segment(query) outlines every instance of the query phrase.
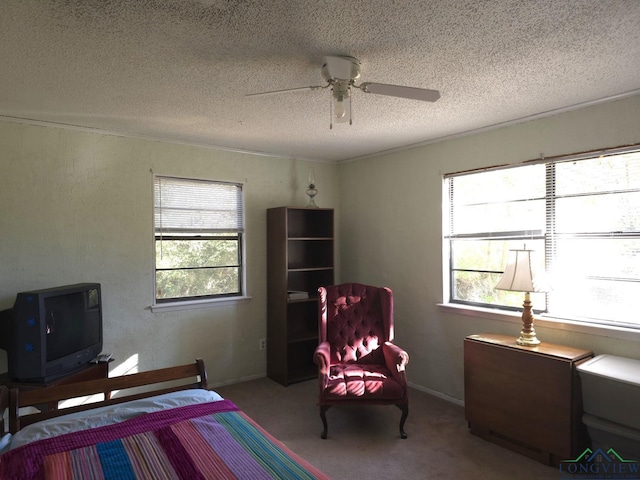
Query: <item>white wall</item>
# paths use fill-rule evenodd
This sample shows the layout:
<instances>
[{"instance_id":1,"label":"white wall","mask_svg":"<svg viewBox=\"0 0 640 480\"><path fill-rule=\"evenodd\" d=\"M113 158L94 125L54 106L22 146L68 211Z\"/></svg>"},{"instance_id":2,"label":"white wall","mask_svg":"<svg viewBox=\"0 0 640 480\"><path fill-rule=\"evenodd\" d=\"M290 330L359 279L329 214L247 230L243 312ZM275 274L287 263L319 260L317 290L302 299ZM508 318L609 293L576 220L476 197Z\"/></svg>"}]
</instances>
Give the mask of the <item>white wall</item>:
<instances>
[{"instance_id":1,"label":"white wall","mask_svg":"<svg viewBox=\"0 0 640 480\"><path fill-rule=\"evenodd\" d=\"M341 215L341 280L390 286L395 293L396 343L407 350L411 358L407 373L410 383L458 400L463 400L463 340L466 335L485 332L504 333L516 337L520 329L520 324L446 313L436 305L442 301L442 174L487 166L518 162L538 158L541 153L547 157L640 142L640 95L621 100L400 152L341 164L339 168ZM624 340L599 335L537 326L538 338L544 341L592 349L596 354L607 353L640 358L640 342L632 338Z\"/></svg>"},{"instance_id":2,"label":"white wall","mask_svg":"<svg viewBox=\"0 0 640 480\"><path fill-rule=\"evenodd\" d=\"M101 282L104 307L104 351L113 352L116 361L111 364L112 371L121 372L126 360L144 370L191 362L198 356L205 360L212 384L266 375L266 353L258 350L259 338L266 338L266 208L286 205L306 205L308 198L304 193L311 163L288 159L235 153L192 146L55 128L0 122L0 309L12 307L16 292L82 282ZM149 310L153 295L152 171L157 174L245 182L248 293L253 298L247 303L173 312L153 313ZM338 207L337 165L314 163L319 192L316 202L323 207ZM6 355L0 350L0 372L6 371Z\"/></svg>"}]
</instances>

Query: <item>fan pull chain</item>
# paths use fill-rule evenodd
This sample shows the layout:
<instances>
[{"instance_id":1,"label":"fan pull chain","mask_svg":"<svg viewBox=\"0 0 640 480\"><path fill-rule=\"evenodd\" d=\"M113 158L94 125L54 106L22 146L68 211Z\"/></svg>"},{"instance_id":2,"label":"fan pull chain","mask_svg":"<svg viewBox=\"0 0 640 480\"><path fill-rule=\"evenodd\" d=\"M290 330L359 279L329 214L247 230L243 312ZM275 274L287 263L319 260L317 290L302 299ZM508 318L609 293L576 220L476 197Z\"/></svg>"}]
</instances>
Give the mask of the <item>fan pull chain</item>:
<instances>
[{"instance_id":1,"label":"fan pull chain","mask_svg":"<svg viewBox=\"0 0 640 480\"><path fill-rule=\"evenodd\" d=\"M349 121L349 125L352 125L352 93L350 85L349 87L349 116L350 114Z\"/></svg>"}]
</instances>

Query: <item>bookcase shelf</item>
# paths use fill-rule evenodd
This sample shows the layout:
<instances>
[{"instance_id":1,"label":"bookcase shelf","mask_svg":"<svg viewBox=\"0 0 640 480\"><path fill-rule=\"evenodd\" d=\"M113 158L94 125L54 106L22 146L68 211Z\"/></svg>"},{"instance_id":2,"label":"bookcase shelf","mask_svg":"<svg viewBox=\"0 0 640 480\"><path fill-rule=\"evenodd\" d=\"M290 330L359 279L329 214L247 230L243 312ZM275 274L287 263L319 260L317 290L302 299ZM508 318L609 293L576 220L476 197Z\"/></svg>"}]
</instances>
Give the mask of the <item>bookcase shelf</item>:
<instances>
[{"instance_id":1,"label":"bookcase shelf","mask_svg":"<svg viewBox=\"0 0 640 480\"><path fill-rule=\"evenodd\" d=\"M267 267L268 271L267 373L270 378L284 385L317 377L317 369L313 362L313 352L318 343L317 308L317 288L334 284L334 209L298 207L278 207L267 210ZM288 299L289 291L308 292L309 299Z\"/></svg>"}]
</instances>

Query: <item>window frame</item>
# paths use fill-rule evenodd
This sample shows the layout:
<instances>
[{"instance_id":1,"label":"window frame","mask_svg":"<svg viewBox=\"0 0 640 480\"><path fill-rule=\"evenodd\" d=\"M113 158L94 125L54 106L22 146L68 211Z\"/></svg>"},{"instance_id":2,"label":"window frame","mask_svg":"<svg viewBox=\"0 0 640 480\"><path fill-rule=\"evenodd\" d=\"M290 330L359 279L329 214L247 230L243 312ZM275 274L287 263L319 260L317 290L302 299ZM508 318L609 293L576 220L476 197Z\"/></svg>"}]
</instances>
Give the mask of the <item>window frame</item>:
<instances>
[{"instance_id":1,"label":"window frame","mask_svg":"<svg viewBox=\"0 0 640 480\"><path fill-rule=\"evenodd\" d=\"M152 227L153 243L153 299L150 309L154 311L169 311L196 308L201 308L232 303L242 303L251 299L247 294L246 253L245 189L243 183L191 177L181 177L173 175L161 175L153 173L153 208ZM156 196L156 184L158 179L164 179L196 183L200 182L212 185L238 186L240 197L239 208L236 213L240 216L240 225L237 229L231 228L224 229L216 228L195 228L189 229L179 228L173 229L162 226L158 227L156 220L157 211ZM182 297L158 298L157 293L157 275L158 271L177 270L186 270L228 268L237 268L239 292ZM179 268L163 268L158 266L157 251L157 241L170 240L200 241L209 239L225 241L229 240L238 241L238 265L220 265L214 266L208 265Z\"/></svg>"},{"instance_id":2,"label":"window frame","mask_svg":"<svg viewBox=\"0 0 640 480\"><path fill-rule=\"evenodd\" d=\"M527 241L543 239L545 264L553 257L551 239L562 238L562 234L557 235L551 231L555 225L550 225L550 217L555 217L555 201L560 198L552 188L556 184L553 176L553 185L550 185L550 176L555 174L555 165L567 162L640 152L640 144L619 147L546 158L535 159L517 164L483 168L470 171L443 174L443 303L439 305L447 311L476 316L488 316L493 318L519 321L519 317L514 317L523 309L504 305L487 304L454 299L455 270L451 245L454 239L459 241L465 238L480 240L484 234L485 238ZM545 164L545 231L530 230L524 231L501 232L505 235L496 235L491 232L475 234L452 235L452 210L448 179L454 177L510 168L524 167L535 164ZM554 316L554 311L550 315L546 309L536 310L538 320L545 319L551 322L583 327L590 329L599 329L606 332L613 330L640 337L640 324L636 325L602 318L569 316L564 314L560 317ZM606 240L624 238L640 238L640 232L631 233L625 232L589 232L565 236L565 238L606 238ZM588 196L598 195L592 191ZM501 274L502 270L490 273ZM610 280L616 280L613 276Z\"/></svg>"}]
</instances>

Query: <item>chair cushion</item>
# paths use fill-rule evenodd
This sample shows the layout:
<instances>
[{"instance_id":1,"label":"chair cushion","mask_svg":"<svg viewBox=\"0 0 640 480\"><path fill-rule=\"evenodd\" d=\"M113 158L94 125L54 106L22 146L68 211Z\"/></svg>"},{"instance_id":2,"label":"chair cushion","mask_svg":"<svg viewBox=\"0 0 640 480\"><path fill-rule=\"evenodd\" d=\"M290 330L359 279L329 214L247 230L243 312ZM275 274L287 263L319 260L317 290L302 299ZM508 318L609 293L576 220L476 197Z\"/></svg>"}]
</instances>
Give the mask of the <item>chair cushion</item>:
<instances>
[{"instance_id":1,"label":"chair cushion","mask_svg":"<svg viewBox=\"0 0 640 480\"><path fill-rule=\"evenodd\" d=\"M349 363L331 365L329 375L328 384L324 392L327 399L354 398L366 399L387 400L397 399L403 397L403 388L392 376L390 371L384 365L378 365Z\"/></svg>"}]
</instances>

